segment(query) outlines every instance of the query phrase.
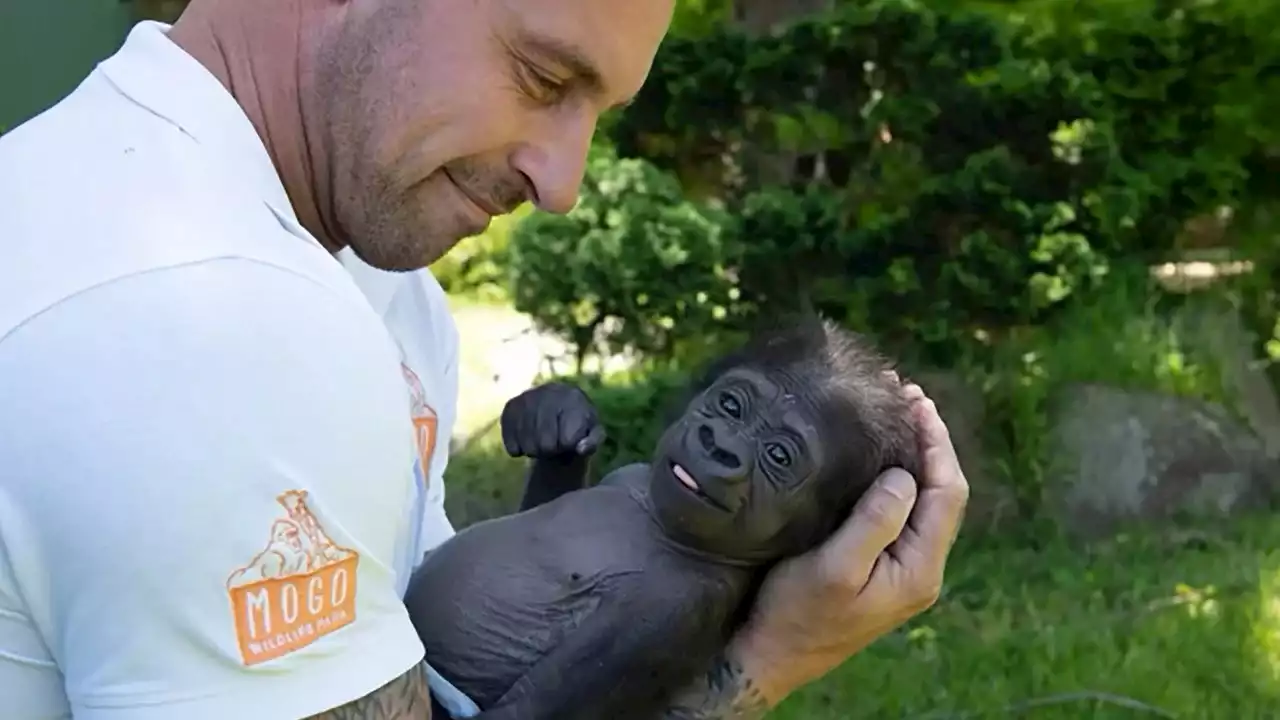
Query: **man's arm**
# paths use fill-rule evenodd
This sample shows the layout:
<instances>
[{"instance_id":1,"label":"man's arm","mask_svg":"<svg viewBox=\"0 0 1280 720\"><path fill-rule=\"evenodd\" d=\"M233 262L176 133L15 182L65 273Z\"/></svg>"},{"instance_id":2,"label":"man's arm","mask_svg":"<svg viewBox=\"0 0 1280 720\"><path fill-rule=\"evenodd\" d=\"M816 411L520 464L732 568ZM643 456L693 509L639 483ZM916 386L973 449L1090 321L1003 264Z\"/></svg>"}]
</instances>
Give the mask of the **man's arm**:
<instances>
[{"instance_id":1,"label":"man's arm","mask_svg":"<svg viewBox=\"0 0 1280 720\"><path fill-rule=\"evenodd\" d=\"M907 384L903 390L912 400L922 448L922 474L916 478L897 468L884 472L858 503L849 519L833 536L815 550L782 563L772 569L753 605L751 617L731 642L723 658L674 702L663 717L673 720L757 720L790 693L815 680L934 604L940 593L947 559L960 527L969 491L946 426L934 405L918 386Z\"/></svg>"},{"instance_id":2,"label":"man's arm","mask_svg":"<svg viewBox=\"0 0 1280 720\"><path fill-rule=\"evenodd\" d=\"M9 705L53 707L55 698L21 677L39 673L55 679L77 720L164 720L179 717L304 717L354 704L381 710L402 702L415 679L374 692L421 663L423 652L397 587L409 554L414 450L405 383L381 322L355 291L249 260L220 259L120 278L52 306L0 341L0 458L0 659L0 693Z\"/></svg>"},{"instance_id":3,"label":"man's arm","mask_svg":"<svg viewBox=\"0 0 1280 720\"><path fill-rule=\"evenodd\" d=\"M770 709L770 704L753 678L748 674L745 666L731 650L723 653L714 660L712 667L677 696L662 716L663 720L760 720Z\"/></svg>"},{"instance_id":4,"label":"man's arm","mask_svg":"<svg viewBox=\"0 0 1280 720\"><path fill-rule=\"evenodd\" d=\"M351 703L311 717L306 720L431 720L431 704L426 676L420 667L416 667L400 677L393 680L372 693Z\"/></svg>"}]
</instances>

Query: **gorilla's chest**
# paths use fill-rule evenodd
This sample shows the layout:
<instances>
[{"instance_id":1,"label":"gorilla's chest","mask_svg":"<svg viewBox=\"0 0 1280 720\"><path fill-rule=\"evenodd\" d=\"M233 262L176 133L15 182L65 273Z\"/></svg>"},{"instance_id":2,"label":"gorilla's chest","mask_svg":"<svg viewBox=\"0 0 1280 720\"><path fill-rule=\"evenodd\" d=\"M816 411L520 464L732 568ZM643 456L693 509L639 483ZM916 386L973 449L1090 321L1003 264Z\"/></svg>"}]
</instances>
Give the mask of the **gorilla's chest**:
<instances>
[{"instance_id":1,"label":"gorilla's chest","mask_svg":"<svg viewBox=\"0 0 1280 720\"><path fill-rule=\"evenodd\" d=\"M676 597L708 591L723 596L723 583L705 583L693 566L675 557L654 538L652 521L637 504L622 493L605 492L600 488L574 494L535 511L474 526L459 534L429 556L414 581L423 590L411 591L408 606L426 650L427 662L483 708L498 700L529 668L580 629L589 617L593 627L624 627L638 620L622 610L638 594ZM690 649L719 643L720 628L708 626L697 631L706 638L671 637L672 644Z\"/></svg>"}]
</instances>

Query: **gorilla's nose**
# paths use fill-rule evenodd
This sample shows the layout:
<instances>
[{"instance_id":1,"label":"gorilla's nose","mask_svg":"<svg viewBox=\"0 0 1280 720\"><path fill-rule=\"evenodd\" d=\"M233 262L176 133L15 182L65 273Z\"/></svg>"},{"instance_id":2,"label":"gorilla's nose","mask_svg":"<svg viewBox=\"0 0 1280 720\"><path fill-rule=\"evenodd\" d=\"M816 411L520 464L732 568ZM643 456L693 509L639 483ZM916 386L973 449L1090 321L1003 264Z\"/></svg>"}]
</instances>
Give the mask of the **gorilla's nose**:
<instances>
[{"instance_id":1,"label":"gorilla's nose","mask_svg":"<svg viewBox=\"0 0 1280 720\"><path fill-rule=\"evenodd\" d=\"M721 424L712 422L704 422L698 427L697 434L700 447L705 452L714 473L727 480L741 479L750 473L749 465L750 455L746 444L738 435Z\"/></svg>"}]
</instances>

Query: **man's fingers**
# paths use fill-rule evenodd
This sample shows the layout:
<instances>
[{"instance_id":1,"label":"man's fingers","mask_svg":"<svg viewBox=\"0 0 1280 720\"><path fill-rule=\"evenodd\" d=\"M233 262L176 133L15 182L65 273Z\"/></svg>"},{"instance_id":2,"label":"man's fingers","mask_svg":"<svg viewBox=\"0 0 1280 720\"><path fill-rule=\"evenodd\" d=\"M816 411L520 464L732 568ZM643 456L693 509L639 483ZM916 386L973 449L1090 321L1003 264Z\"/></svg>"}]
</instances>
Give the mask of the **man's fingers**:
<instances>
[{"instance_id":1,"label":"man's fingers","mask_svg":"<svg viewBox=\"0 0 1280 720\"><path fill-rule=\"evenodd\" d=\"M943 564L957 536L969 495L969 486L961 468L946 426L932 401L926 398L916 405L917 420L924 457L920 493L910 520L915 542L921 543L917 550L934 563Z\"/></svg>"},{"instance_id":2,"label":"man's fingers","mask_svg":"<svg viewBox=\"0 0 1280 720\"><path fill-rule=\"evenodd\" d=\"M926 468L933 464L951 465L959 470L959 462L947 427L941 417L933 400L923 396L915 405L916 421L922 449L924 453L924 464ZM937 484L946 484L952 481L950 477L943 475L937 478L924 478L922 484L926 487ZM963 476L959 479L963 483Z\"/></svg>"},{"instance_id":3,"label":"man's fingers","mask_svg":"<svg viewBox=\"0 0 1280 720\"><path fill-rule=\"evenodd\" d=\"M898 538L905 526L917 496L916 481L910 474L900 468L892 468L881 475L859 501L851 515L819 551L819 564L828 582L859 588L865 583L882 552Z\"/></svg>"}]
</instances>

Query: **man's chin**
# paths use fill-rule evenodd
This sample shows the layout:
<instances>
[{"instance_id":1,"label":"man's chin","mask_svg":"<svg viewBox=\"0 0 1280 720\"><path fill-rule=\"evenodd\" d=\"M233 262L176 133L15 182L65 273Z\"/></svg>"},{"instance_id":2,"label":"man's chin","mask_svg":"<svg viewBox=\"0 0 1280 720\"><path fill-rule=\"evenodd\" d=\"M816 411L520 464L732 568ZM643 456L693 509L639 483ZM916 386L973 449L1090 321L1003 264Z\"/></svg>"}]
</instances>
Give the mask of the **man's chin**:
<instances>
[{"instance_id":1,"label":"man's chin","mask_svg":"<svg viewBox=\"0 0 1280 720\"><path fill-rule=\"evenodd\" d=\"M377 243L369 243L353 241L350 246L353 253L364 263L374 268L389 272L413 272L427 267L445 254L429 247L424 247L422 243L416 242L404 245L384 246Z\"/></svg>"},{"instance_id":2,"label":"man's chin","mask_svg":"<svg viewBox=\"0 0 1280 720\"><path fill-rule=\"evenodd\" d=\"M423 269L438 260L465 238L482 233L488 228L489 218L473 217L431 196L424 190L404 196L396 203L377 203L378 209L365 214L367 221L364 227L349 233L349 243L354 253L367 265L390 272L405 272Z\"/></svg>"}]
</instances>

